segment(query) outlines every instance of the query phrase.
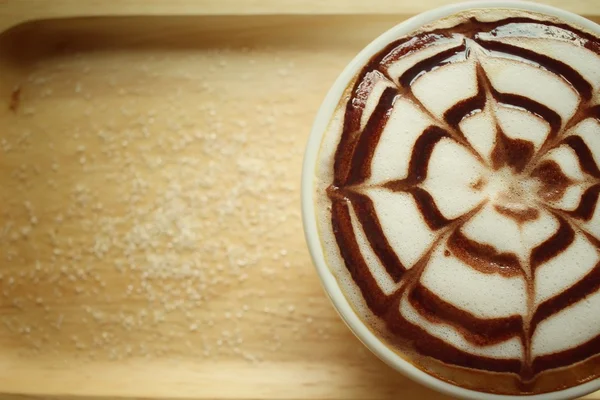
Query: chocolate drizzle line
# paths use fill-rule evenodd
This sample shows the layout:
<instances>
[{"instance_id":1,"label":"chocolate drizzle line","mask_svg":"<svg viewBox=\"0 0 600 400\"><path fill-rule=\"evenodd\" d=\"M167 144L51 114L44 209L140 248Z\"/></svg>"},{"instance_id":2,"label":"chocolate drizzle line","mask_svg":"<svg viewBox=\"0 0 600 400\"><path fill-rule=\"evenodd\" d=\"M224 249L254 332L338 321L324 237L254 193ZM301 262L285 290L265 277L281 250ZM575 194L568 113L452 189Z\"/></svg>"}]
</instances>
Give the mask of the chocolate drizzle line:
<instances>
[{"instance_id":1,"label":"chocolate drizzle line","mask_svg":"<svg viewBox=\"0 0 600 400\"><path fill-rule=\"evenodd\" d=\"M334 158L334 175L333 184L338 187L343 186L346 182L350 167L351 158L347 156L347 153L353 153L356 142L360 134L360 122L364 109L364 105L354 105L352 96L354 95L368 73L374 71L382 72L380 68L380 64L382 60L387 54L400 45L410 39L402 39L395 42L391 43L365 65L358 75L351 92L350 98L347 100L344 113L344 122L339 143Z\"/></svg>"},{"instance_id":2,"label":"chocolate drizzle line","mask_svg":"<svg viewBox=\"0 0 600 400\"><path fill-rule=\"evenodd\" d=\"M383 293L375 279L373 278L360 250L354 234L348 204L340 201L334 201L332 205L332 215L333 229L340 253L353 279L359 287L360 291L368 306L377 315L381 315L389 308L390 298Z\"/></svg>"},{"instance_id":3,"label":"chocolate drizzle line","mask_svg":"<svg viewBox=\"0 0 600 400\"><path fill-rule=\"evenodd\" d=\"M600 123L600 105L590 105L590 102L582 102L571 119L563 130L563 136L570 132L571 128L573 128L583 121L587 119L597 119Z\"/></svg>"},{"instance_id":4,"label":"chocolate drizzle line","mask_svg":"<svg viewBox=\"0 0 600 400\"><path fill-rule=\"evenodd\" d=\"M440 29L397 40L375 55L359 73L346 101L341 136L334 156L333 181L327 192L331 203L331 221L336 242L345 265L373 314L381 318L392 333L409 341L416 352L448 364L479 370L516 374L528 389L537 375L547 370L572 364L600 354L600 336L568 350L535 358L531 354L532 340L538 326L544 321L600 289L600 264L574 285L535 308L533 304L535 271L563 252L573 243L578 220L591 221L600 196L600 171L591 150L582 138L576 135L567 136L568 131L586 118L600 119L600 105L592 105L593 86L576 70L563 62L537 52L498 41L505 37L519 37L519 24L546 28L545 33L560 28L574 37L586 48L600 55L600 39L564 24L518 17L483 23L473 18L450 29ZM373 200L360 191L370 177L375 152L397 99L409 101L433 121L437 117L414 96L412 86L421 76L450 63L463 62L471 57L473 45L479 46L491 56L516 56L561 77L579 94L581 100L574 116L565 122L555 110L539 102L515 93L505 93L493 86L480 63L476 59L477 93L458 102L445 111L440 121L432 122L417 139L410 154L407 177L369 186L412 195L424 222L438 237L427 252L414 266L405 266L384 234ZM488 101L519 109L541 118L549 125L550 131L537 153L532 142L508 137L492 110L496 133L490 167L496 170L508 166L517 174L540 180L540 204L552 212L560 225L555 233L532 250L524 267L516 254L503 252L469 238L461 231L461 227L482 208L483 204L455 219L447 218L440 210L432 196L422 185L427 178L430 160L436 145L443 140L452 140L468 149L483 164L487 163L466 139L459 128L463 120L486 108ZM487 319L478 317L447 302L422 284L420 280L434 248L445 244L444 255L458 258L467 266L483 273L525 279L528 290L529 314ZM402 313L403 300L411 305L418 314L432 323L450 325L472 343L482 346L497 344L514 337L520 338L524 350L522 359L506 359L478 356L458 349L411 322ZM573 182L555 161L543 159L546 153L560 145L569 146L575 153L582 170L594 179L594 184L585 191L577 208L572 211L554 210L544 202L558 201ZM357 242L352 221L352 209L371 248L399 289L387 296L372 275ZM394 82L387 69L402 57L459 37L464 36L461 43L418 62L408 69ZM540 211L533 208L514 209L494 203L494 210L522 224L539 219ZM388 85L362 130L363 112L376 78L386 80ZM600 250L600 240L588 232L581 232ZM480 33L490 33L494 40L482 39ZM475 186L480 190L486 183L480 180Z\"/></svg>"},{"instance_id":5,"label":"chocolate drizzle line","mask_svg":"<svg viewBox=\"0 0 600 400\"><path fill-rule=\"evenodd\" d=\"M600 193L600 184L596 184L587 189L584 193L576 209L567 213L574 218L581 219L587 221L591 220L594 214L598 201Z\"/></svg>"},{"instance_id":6,"label":"chocolate drizzle line","mask_svg":"<svg viewBox=\"0 0 600 400\"><path fill-rule=\"evenodd\" d=\"M410 193L413 197L428 226L433 230L438 230L446 226L452 222L452 220L446 218L440 211L431 195L425 190L419 187L410 188Z\"/></svg>"},{"instance_id":7,"label":"chocolate drizzle line","mask_svg":"<svg viewBox=\"0 0 600 400\"><path fill-rule=\"evenodd\" d=\"M600 334L594 338L573 348L561 352L553 353L535 358L532 365L532 371L536 374L546 370L572 365L576 363L587 359L599 353L600 345Z\"/></svg>"},{"instance_id":8,"label":"chocolate drizzle line","mask_svg":"<svg viewBox=\"0 0 600 400\"><path fill-rule=\"evenodd\" d=\"M398 94L396 88L386 88L383 93L375 109L371 115L362 133L358 139L355 149L348 178L346 184L350 185L360 183L370 176L371 163L378 143L384 128L388 120L392 110L394 102Z\"/></svg>"},{"instance_id":9,"label":"chocolate drizzle line","mask_svg":"<svg viewBox=\"0 0 600 400\"><path fill-rule=\"evenodd\" d=\"M562 124L562 119L558 113L546 106L536 101L520 95L508 93L502 93L492 88L492 96L499 102L503 104L520 108L526 111L539 116L547 122L550 126L550 132L547 140L550 140L557 136L558 133Z\"/></svg>"},{"instance_id":10,"label":"chocolate drizzle line","mask_svg":"<svg viewBox=\"0 0 600 400\"><path fill-rule=\"evenodd\" d=\"M532 208L528 208L520 210L502 206L500 205L494 205L494 209L499 213L506 216L516 221L520 224L528 222L538 220L540 213L538 209Z\"/></svg>"},{"instance_id":11,"label":"chocolate drizzle line","mask_svg":"<svg viewBox=\"0 0 600 400\"><path fill-rule=\"evenodd\" d=\"M415 287L410 291L409 300L412 306L419 311L419 313L429 320L436 323L445 323L454 326L466 339L475 344L480 346L500 343L513 337L520 336L523 332L523 318L518 315L511 316L506 318L494 318L486 319L480 318L445 301L419 282Z\"/></svg>"},{"instance_id":12,"label":"chocolate drizzle line","mask_svg":"<svg viewBox=\"0 0 600 400\"><path fill-rule=\"evenodd\" d=\"M425 33L423 34L417 35L408 39L401 39L393 43L388 46L389 52L381 52L385 53L379 62L385 68L399 59L409 54L422 50L439 41L452 36L446 33L439 34L429 33Z\"/></svg>"},{"instance_id":13,"label":"chocolate drizzle line","mask_svg":"<svg viewBox=\"0 0 600 400\"><path fill-rule=\"evenodd\" d=\"M484 109L487 101L486 91L487 79L482 67L478 64L477 67L477 92L474 96L464 100L459 101L444 113L444 118L447 123L457 130L461 121L466 117L475 111L480 111Z\"/></svg>"},{"instance_id":14,"label":"chocolate drizzle line","mask_svg":"<svg viewBox=\"0 0 600 400\"><path fill-rule=\"evenodd\" d=\"M474 40L484 48L490 50L517 56L533 61L553 73L562 76L566 81L570 83L584 100L590 100L592 96L592 85L584 79L582 75L570 66L562 62L552 58L524 48L505 43L494 41L489 41L478 38Z\"/></svg>"},{"instance_id":15,"label":"chocolate drizzle line","mask_svg":"<svg viewBox=\"0 0 600 400\"><path fill-rule=\"evenodd\" d=\"M359 137L360 117L362 113L362 108L355 109L352 104L352 100L348 100L345 112L342 134L336 152L334 159L334 176L333 185L337 187L345 185L351 162L351 158L348 153L352 154L356 143Z\"/></svg>"},{"instance_id":16,"label":"chocolate drizzle line","mask_svg":"<svg viewBox=\"0 0 600 400\"><path fill-rule=\"evenodd\" d=\"M576 283L561 293L545 301L539 305L532 317L530 328L530 334L532 337L540 322L555 314L557 310L562 310L580 301L600 289L600 263L598 263L589 273Z\"/></svg>"},{"instance_id":17,"label":"chocolate drizzle line","mask_svg":"<svg viewBox=\"0 0 600 400\"><path fill-rule=\"evenodd\" d=\"M575 238L575 232L569 223L563 217L557 217L559 222L559 227L556 233L544 242L534 248L531 253L530 262L532 269L535 269L549 260L557 256L567 249L574 240Z\"/></svg>"},{"instance_id":18,"label":"chocolate drizzle line","mask_svg":"<svg viewBox=\"0 0 600 400\"><path fill-rule=\"evenodd\" d=\"M401 262L389 243L383 231L376 213L372 200L367 196L353 192L349 192L348 197L354 208L356 216L360 222L371 247L392 279L396 282L400 280L406 269Z\"/></svg>"},{"instance_id":19,"label":"chocolate drizzle line","mask_svg":"<svg viewBox=\"0 0 600 400\"><path fill-rule=\"evenodd\" d=\"M427 176L428 166L434 149L441 139L450 137L448 133L443 129L437 126L428 126L415 142L410 158L407 178L388 182L383 187L393 191L404 191L411 187L423 183Z\"/></svg>"},{"instance_id":20,"label":"chocolate drizzle line","mask_svg":"<svg viewBox=\"0 0 600 400\"><path fill-rule=\"evenodd\" d=\"M390 308L387 314L383 316L390 330L398 336L410 338L415 349L418 353L441 361L449 364L463 367L495 372L504 372L518 374L521 369L521 361L516 359L503 359L480 356L471 354L460 350L455 347L450 345L434 336L422 328L410 322L398 311L400 308L401 297L397 297L395 301Z\"/></svg>"},{"instance_id":21,"label":"chocolate drizzle line","mask_svg":"<svg viewBox=\"0 0 600 400\"><path fill-rule=\"evenodd\" d=\"M448 240L448 248L454 255L466 264L478 271L487 274L499 274L506 277L523 276L523 269L516 255L512 253L499 253L494 247L480 243L470 239L462 233L461 229L456 229L450 236Z\"/></svg>"},{"instance_id":22,"label":"chocolate drizzle line","mask_svg":"<svg viewBox=\"0 0 600 400\"><path fill-rule=\"evenodd\" d=\"M419 76L445 64L450 57L465 52L466 48L465 41L460 45L443 51L419 62L402 74L399 79L399 84L404 87L409 87Z\"/></svg>"},{"instance_id":23,"label":"chocolate drizzle line","mask_svg":"<svg viewBox=\"0 0 600 400\"><path fill-rule=\"evenodd\" d=\"M589 108L588 114L587 112L588 117L598 119L596 120L600 120L600 104Z\"/></svg>"},{"instance_id":24,"label":"chocolate drizzle line","mask_svg":"<svg viewBox=\"0 0 600 400\"><path fill-rule=\"evenodd\" d=\"M568 137L563 140L563 143L567 145L575 151L580 165L583 171L595 178L600 178L600 171L595 161L591 151L587 145L580 136L573 135Z\"/></svg>"}]
</instances>

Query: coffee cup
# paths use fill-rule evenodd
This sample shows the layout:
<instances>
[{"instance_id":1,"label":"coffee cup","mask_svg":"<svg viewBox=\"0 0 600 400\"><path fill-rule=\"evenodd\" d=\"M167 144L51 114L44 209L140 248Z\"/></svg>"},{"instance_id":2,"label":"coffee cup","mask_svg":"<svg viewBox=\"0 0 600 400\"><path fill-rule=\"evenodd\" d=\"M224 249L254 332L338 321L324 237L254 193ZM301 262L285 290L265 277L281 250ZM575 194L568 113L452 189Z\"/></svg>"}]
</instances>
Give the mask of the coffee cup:
<instances>
[{"instance_id":1,"label":"coffee cup","mask_svg":"<svg viewBox=\"0 0 600 400\"><path fill-rule=\"evenodd\" d=\"M393 306L368 294L370 284L385 294L400 289L404 281L404 273L409 274L427 260L448 257L442 264L451 266L454 258L472 266L489 279L481 281L476 290L502 288L514 302L504 301L495 308L506 308L508 314L525 304L527 285L532 276L540 282L559 278L538 276L536 268L549 260L545 254L567 236L573 236L562 251L571 246L581 254L584 247L592 249L598 244L592 234L581 233L585 245L579 245L580 221L590 221L594 215L582 217L581 213L593 214L594 208L582 211L579 207L548 214L553 224L544 240L531 246L530 266L523 268L521 258L505 249L494 249L489 244L471 243L465 233L466 222L489 209L509 220L522 232L547 212L534 207L541 199L554 205L570 189L575 173L561 171L560 153L552 160L550 152L561 146L574 154L579 163L582 176L594 176L597 166L590 164L595 156L585 132L566 136L559 142L552 139L588 118L594 119L595 105L599 83L588 84L589 79L578 72L585 62L573 57L573 67L544 53L539 55L531 46L515 46L512 36L529 27L539 35L564 35L565 40L585 41L589 34L600 38L600 26L582 17L556 8L534 3L506 1L474 1L444 7L426 12L401 23L378 37L354 58L336 80L318 111L305 153L302 180L302 206L305 235L312 258L325 290L339 314L356 336L375 354L393 368L423 385L456 397L475 399L505 399L523 396L533 399L564 399L578 397L600 389L600 358L576 360L577 363L586 363L585 372L578 371L579 380L558 384L551 383L559 373L540 385L533 384L535 377L558 365L549 353L536 364L532 362L524 366L504 356L498 364L494 351L503 356L515 349L519 341L521 351L528 346L531 354L532 336L519 331L539 328L551 312L539 312L568 297L572 300L573 294L551 296L531 295L531 306L536 312L526 318L487 318L497 324L486 325L483 333L447 328L450 318L467 320L474 317L462 311L473 304L460 304L465 297L456 297L455 305L446 306L419 281L404 285L411 292L394 299ZM386 124L403 105L405 119L426 109L426 118L442 120L438 123L425 122L411 143L414 157L407 161L406 174L402 179L389 179L380 187L388 193L403 193L391 201L416 205L427 218L419 217L433 234L422 235L414 234L406 242L415 241L410 250L427 241L428 245L414 256L399 254L391 244L378 245L376 236L386 230L379 226L372 235L367 230L374 220L368 220L361 230L357 228L358 213L376 213L377 202L353 191L340 188L333 172L329 184L319 187L319 170L335 170L333 153L338 151L340 138L331 132L336 123L341 129L349 115L358 130L365 131L371 120L377 141L385 133L373 114ZM447 330L447 335L464 336L485 350L477 350L486 357L471 357L456 351L460 337L449 346L437 344L442 336L434 337L420 347L431 346L427 354L410 347L420 340L401 337L402 345L394 345L395 336L379 326L395 324L400 331L418 323L416 316L408 325L406 316L399 320L381 316L411 300L431 314L418 321ZM455 179L463 179L469 191L485 197L478 207L475 203L458 212L451 207L442 207L434 201L439 198L421 187L426 184L423 172L432 158L441 178L456 163L472 172L478 170L463 160L475 159L473 165L480 161L491 173L463 174ZM461 64L451 57L482 58L473 62L472 92L453 102L454 107L439 106L441 114L436 112L435 97L441 95L431 92L442 85L420 83L421 89L399 93L394 86L408 87L423 76L446 65ZM514 125L532 127L523 115L518 118L493 116L499 121L494 131L494 145L486 152L475 144L464 122L474 114L483 114L490 103L501 104L502 113L520 112L542 121L545 136L518 139L510 132ZM380 74L362 75L363 82L356 83L357 77L375 58L380 64L385 57L400 59L403 55L432 50L419 63L419 69L405 66L393 79ZM531 80L532 95L516 94L507 89L506 76L515 58L527 59L520 76L548 74L548 83L537 85ZM343 182L348 187L364 184L368 186L374 175L391 177L389 170L396 166L363 168L359 162L357 167L345 166ZM366 286L355 289L356 265L349 266L351 271L335 271L325 249L335 249L339 264L347 263L353 252L360 254L364 269L371 275ZM446 272L436 272L429 264L422 268L428 270L428 282L450 282L458 275L463 281L467 275L462 276L458 266L454 274L449 266ZM573 110L545 103L553 89L567 91L563 101L573 95ZM345 101L358 91L362 91L353 100L370 113L369 118L349 114ZM401 271L396 277L391 268L379 273L367 261L376 257L380 265L399 263ZM378 155L366 145L355 159L372 161ZM347 220L319 224L319 219L337 212ZM483 60L489 53L501 53L509 68L494 60ZM451 156L436 162L435 150L444 145ZM582 189L581 197L598 198L593 185ZM335 232L355 232L358 238L336 240ZM436 359L436 352L445 354L439 357L440 368L419 360L426 358ZM519 376L512 390L504 391L503 382L513 382L512 376ZM366 104L369 96L377 90L378 101L374 106ZM581 118L577 117L578 105L591 105ZM440 37L444 40L438 50L428 47ZM581 276L595 272L595 260ZM471 369L490 372L490 379L484 374L471 373ZM471 13L481 18L475 22L464 16ZM458 26L456 21L471 21L472 26ZM398 42L398 38L405 38L404 47L390 45ZM484 343L488 334L496 337L494 343ZM390 153L380 150L379 156L390 160ZM498 36L509 37L499 45L495 41ZM319 154L328 146L330 158ZM514 327L515 336L510 344L508 339ZM545 25L534 22L541 15ZM597 52L600 59L600 47L588 47ZM511 17L493 17L505 13ZM473 30L478 32L475 41L472 35ZM595 126L585 128L596 133ZM499 269L490 272L490 264ZM378 315L366 316L369 310ZM391 83L378 84L388 78ZM352 203L354 207L345 207L345 203ZM412 221L407 213L404 221ZM445 193L452 192L452 188L445 188ZM488 234L480 229L482 238ZM483 309L485 305L479 305L474 309ZM524 284L518 283L522 274ZM331 233L324 233L324 225ZM563 87L572 87L572 93ZM497 379L496 372L504 376ZM569 224L572 216L575 225ZM431 59L438 63L429 65Z\"/></svg>"}]
</instances>

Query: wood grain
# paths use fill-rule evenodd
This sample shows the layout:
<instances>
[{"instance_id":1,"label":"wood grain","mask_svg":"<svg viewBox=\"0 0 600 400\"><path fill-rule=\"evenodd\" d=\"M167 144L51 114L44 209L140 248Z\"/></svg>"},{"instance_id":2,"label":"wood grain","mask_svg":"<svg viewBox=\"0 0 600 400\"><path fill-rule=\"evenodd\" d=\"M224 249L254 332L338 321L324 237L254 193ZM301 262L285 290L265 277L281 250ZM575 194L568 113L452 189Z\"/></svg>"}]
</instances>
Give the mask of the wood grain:
<instances>
[{"instance_id":1,"label":"wood grain","mask_svg":"<svg viewBox=\"0 0 600 400\"><path fill-rule=\"evenodd\" d=\"M61 1L53 2L30 1L0 3L0 27L14 26L20 21L52 17L120 15L116 17L39 21L17 26L0 37L0 205L0 392L14 398L112 397L253 399L445 398L399 375L370 354L347 329L324 295L305 248L299 211L299 183L301 159L312 120L325 93L343 66L370 40L412 13L442 2L393 2L402 15L377 15L389 1L366 9L358 1L346 7L338 0L319 7L316 2L222 2ZM572 2L571 8L584 12L596 12L593 1ZM160 16L186 13L193 16ZM339 13L356 15L309 15Z\"/></svg>"},{"instance_id":2,"label":"wood grain","mask_svg":"<svg viewBox=\"0 0 600 400\"><path fill-rule=\"evenodd\" d=\"M54 18L100 16L122 16L143 15L147 16L214 15L273 15L308 14L312 15L353 14L396 14L413 15L437 7L457 2L450 0L428 0L414 1L382 0L372 3L356 0L330 0L325 2L318 0L179 0L172 1L154 0L39 0L4 0L0 5L0 31L26 21ZM565 9L575 13L593 17L600 15L600 11L596 0L572 0L568 2L561 0L547 0L543 1L533 0L542 3Z\"/></svg>"}]
</instances>

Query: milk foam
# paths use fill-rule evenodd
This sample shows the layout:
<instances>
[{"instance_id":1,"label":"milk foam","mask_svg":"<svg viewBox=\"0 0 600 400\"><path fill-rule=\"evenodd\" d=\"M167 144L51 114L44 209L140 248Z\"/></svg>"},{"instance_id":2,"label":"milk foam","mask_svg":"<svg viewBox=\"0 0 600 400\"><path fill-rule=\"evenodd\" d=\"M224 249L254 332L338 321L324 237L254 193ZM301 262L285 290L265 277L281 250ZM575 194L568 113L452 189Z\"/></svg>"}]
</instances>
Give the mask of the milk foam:
<instances>
[{"instance_id":1,"label":"milk foam","mask_svg":"<svg viewBox=\"0 0 600 400\"><path fill-rule=\"evenodd\" d=\"M600 260L600 257L596 248L583 234L577 233L573 242L564 252L552 259L536 270L534 283L535 287L535 304L538 305L554 296L559 294L579 281L594 268ZM547 350L556 350L561 348L559 347ZM597 325L595 329L600 329Z\"/></svg>"},{"instance_id":2,"label":"milk foam","mask_svg":"<svg viewBox=\"0 0 600 400\"><path fill-rule=\"evenodd\" d=\"M371 167L371 176L367 183L372 184L377 184L384 183L393 179L406 178L408 174L408 170L411 152L416 140L420 137L422 132L434 122L430 117L420 112L418 108L408 99L398 98L395 103L393 110L387 124L383 131L374 155ZM370 98L367 104L372 103ZM373 109L374 105L369 108Z\"/></svg>"},{"instance_id":3,"label":"milk foam","mask_svg":"<svg viewBox=\"0 0 600 400\"><path fill-rule=\"evenodd\" d=\"M555 162L559 165L561 170L567 178L576 181L581 181L585 178L576 154L571 148L565 145L562 145L551 150L546 154L543 160L550 160Z\"/></svg>"},{"instance_id":4,"label":"milk foam","mask_svg":"<svg viewBox=\"0 0 600 400\"><path fill-rule=\"evenodd\" d=\"M533 338L532 354L536 356L550 354L554 353L554 349L566 347L572 348L594 338L597 334L596 330L591 330L590 326L600 326L600 313L597 312L600 307L600 293L596 292L589 297L545 321L540 325Z\"/></svg>"},{"instance_id":5,"label":"milk foam","mask_svg":"<svg viewBox=\"0 0 600 400\"><path fill-rule=\"evenodd\" d=\"M393 249L404 262L405 268L411 268L424 255L434 242L435 238L435 233L432 229L428 227L423 217L419 211L414 199L410 194L398 192L396 193L381 189L367 189L365 192L374 202L376 212L380 217L381 226Z\"/></svg>"},{"instance_id":6,"label":"milk foam","mask_svg":"<svg viewBox=\"0 0 600 400\"><path fill-rule=\"evenodd\" d=\"M506 93L514 93L536 101L547 106L556 112L565 120L569 119L574 113L579 102L577 94L569 84L552 73L520 61L503 58L496 58L492 57L481 57L481 62L496 90Z\"/></svg>"},{"instance_id":7,"label":"milk foam","mask_svg":"<svg viewBox=\"0 0 600 400\"><path fill-rule=\"evenodd\" d=\"M473 209L484 200L482 191L471 188L484 176L484 170L478 162L464 147L449 139L444 139L434 148L428 170L427 178L421 186L430 193L443 215L449 218L456 218ZM462 190L454 190L459 187Z\"/></svg>"},{"instance_id":8,"label":"milk foam","mask_svg":"<svg viewBox=\"0 0 600 400\"><path fill-rule=\"evenodd\" d=\"M517 254L525 253L522 232L518 223L498 213L491 204L487 204L484 208L471 219L467 221L461 230L467 237L480 243L492 246L500 252L511 252ZM547 234L544 240L550 236L553 231ZM522 263L527 259L521 258Z\"/></svg>"},{"instance_id":9,"label":"milk foam","mask_svg":"<svg viewBox=\"0 0 600 400\"><path fill-rule=\"evenodd\" d=\"M600 136L596 133L600 131L600 121L593 119L586 119L576 126L571 132L577 135L583 139L588 148L592 149L596 149L600 148ZM600 152L592 152L592 156L596 165L600 165Z\"/></svg>"},{"instance_id":10,"label":"milk foam","mask_svg":"<svg viewBox=\"0 0 600 400\"><path fill-rule=\"evenodd\" d=\"M516 360L529 369L540 355L561 354L600 336L600 293L584 281L600 267L600 207L583 203L597 203L592 190L600 181L591 165L600 166L600 122L592 111L600 102L600 55L585 45L590 39L573 30L532 23L507 23L468 36L451 32L435 36L415 36L380 58L377 71L360 76L348 106L344 97L323 138L316 173L317 220L327 262L351 304L366 322L385 330L386 320L379 310L392 298L398 298L398 317L421 333L441 340L464 354L502 360ZM481 324L506 318L507 324L522 323L522 328L491 335L488 343L472 342L477 326L458 326L471 320ZM342 252L349 247L331 221L348 217L361 260L343 260ZM385 298L365 299L365 285L358 268L363 262ZM371 199L373 215L358 215L351 192ZM410 293L419 285L435 296L425 306L414 303ZM393 277L383 261L392 253L401 263L398 280ZM373 125L373 115L386 115L381 127L369 133L375 139L367 140L361 135ZM520 14L508 11L476 16L491 22ZM356 131L344 132L344 119L358 114ZM448 18L432 28L464 22L468 16ZM426 315L428 307L441 307L446 304L435 321ZM431 67L428 60L445 51L447 57ZM575 303L567 303L562 293L586 286L570 296ZM382 109L391 89L394 96L390 110ZM590 96L586 87L568 80L576 76L589 84ZM572 68L560 73L560 62ZM357 159L368 163L368 169L362 168ZM469 316L444 320L453 314ZM384 237L386 242L376 242L375 237ZM398 334L390 321L391 334ZM505 329L500 324L489 331ZM424 71L413 71L418 64Z\"/></svg>"},{"instance_id":11,"label":"milk foam","mask_svg":"<svg viewBox=\"0 0 600 400\"><path fill-rule=\"evenodd\" d=\"M471 60L462 63L452 64L444 66L425 74L414 82L412 89L418 100L439 119L443 119L443 113L459 101L475 95L477 91L475 72L475 63Z\"/></svg>"},{"instance_id":12,"label":"milk foam","mask_svg":"<svg viewBox=\"0 0 600 400\"><path fill-rule=\"evenodd\" d=\"M509 316L515 314L523 315L527 312L525 282L522 276L508 278L495 274L483 274L470 267L456 257L444 255L444 248L440 245L432 256L430 261L424 271L420 281L423 285L448 302L464 310L468 310L479 318L497 318Z\"/></svg>"}]
</instances>

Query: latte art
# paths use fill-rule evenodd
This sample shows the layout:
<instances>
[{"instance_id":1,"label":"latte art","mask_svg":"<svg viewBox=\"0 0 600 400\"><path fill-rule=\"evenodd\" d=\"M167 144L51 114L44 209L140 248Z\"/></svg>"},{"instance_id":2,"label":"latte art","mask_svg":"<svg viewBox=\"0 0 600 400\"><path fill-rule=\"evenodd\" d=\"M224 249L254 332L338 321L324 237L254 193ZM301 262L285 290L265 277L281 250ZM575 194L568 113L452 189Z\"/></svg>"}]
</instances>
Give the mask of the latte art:
<instances>
[{"instance_id":1,"label":"latte art","mask_svg":"<svg viewBox=\"0 0 600 400\"><path fill-rule=\"evenodd\" d=\"M476 11L454 16L394 42L376 54L358 74L341 101L322 142L316 176L318 223L327 262L356 311L387 343L421 369L453 383L473 389L509 393L538 393L562 389L600 376L600 170L600 37L544 16L509 10L483 14Z\"/></svg>"}]
</instances>

